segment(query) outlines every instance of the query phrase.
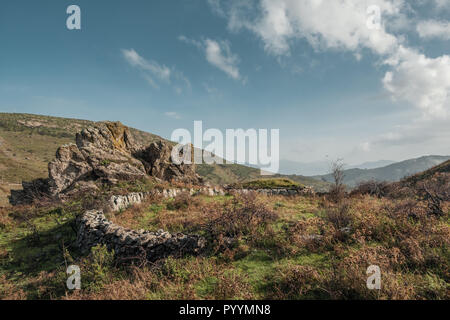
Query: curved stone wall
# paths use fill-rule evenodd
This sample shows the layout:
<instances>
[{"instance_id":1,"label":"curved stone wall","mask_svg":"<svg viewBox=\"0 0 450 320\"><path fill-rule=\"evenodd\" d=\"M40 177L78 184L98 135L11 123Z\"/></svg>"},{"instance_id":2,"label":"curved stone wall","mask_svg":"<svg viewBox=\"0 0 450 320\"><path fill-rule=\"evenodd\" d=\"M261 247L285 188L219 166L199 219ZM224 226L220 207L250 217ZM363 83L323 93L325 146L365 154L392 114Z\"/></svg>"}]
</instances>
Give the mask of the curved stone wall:
<instances>
[{"instance_id":1,"label":"curved stone wall","mask_svg":"<svg viewBox=\"0 0 450 320\"><path fill-rule=\"evenodd\" d=\"M122 259L127 259L140 258L149 261L155 261L171 255L197 254L205 248L206 244L206 240L202 237L195 235L173 234L161 230L154 232L128 229L117 225L107 220L102 211L92 210L85 213L77 219L78 228L77 243L80 248L84 253L89 252L91 247L100 244L106 245L109 250L114 250L116 256ZM231 189L227 191L223 189L217 188L206 187L198 189L174 189L155 190L144 193L131 193L127 195L112 196L109 201L109 205L113 211L119 211L125 209L134 204L141 204L149 195L159 195L166 198L174 197L183 192L188 192L192 195L199 194L204 194L212 196L217 195L224 195L228 192L247 193L254 191L267 195L276 195L291 196L298 195L313 194L312 190L308 189L262 189L258 190L242 189Z\"/></svg>"},{"instance_id":2,"label":"curved stone wall","mask_svg":"<svg viewBox=\"0 0 450 320\"><path fill-rule=\"evenodd\" d=\"M114 250L116 257L121 260L144 259L148 261L155 261L170 256L180 256L186 254L198 254L206 247L206 240L202 237L195 235L173 234L160 230L156 232L152 232L143 230L132 230L117 225L107 220L101 211L92 210L85 213L77 219L78 230L77 239L77 244L83 253L88 253L92 247L99 244L107 246L108 250Z\"/></svg>"},{"instance_id":3,"label":"curved stone wall","mask_svg":"<svg viewBox=\"0 0 450 320\"><path fill-rule=\"evenodd\" d=\"M173 188L160 190L156 189L149 192L142 193L132 193L125 195L118 195L112 196L109 200L109 204L112 210L112 211L116 212L127 208L135 204L140 204L146 198L151 195L156 195L161 196L165 198L172 198L184 192L189 192L190 195L203 194L211 196L218 195L225 195L225 191L221 188L205 187L199 189Z\"/></svg>"}]
</instances>

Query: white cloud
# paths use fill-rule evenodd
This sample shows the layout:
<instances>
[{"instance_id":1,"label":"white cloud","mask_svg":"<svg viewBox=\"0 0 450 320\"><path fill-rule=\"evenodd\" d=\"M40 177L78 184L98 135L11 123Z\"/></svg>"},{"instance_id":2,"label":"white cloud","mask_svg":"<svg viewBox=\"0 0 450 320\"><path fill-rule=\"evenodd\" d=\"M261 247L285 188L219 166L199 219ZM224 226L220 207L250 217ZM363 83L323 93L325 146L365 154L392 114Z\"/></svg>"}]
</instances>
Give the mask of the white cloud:
<instances>
[{"instance_id":1,"label":"white cloud","mask_svg":"<svg viewBox=\"0 0 450 320\"><path fill-rule=\"evenodd\" d=\"M129 64L133 66L149 72L157 77L162 80L169 81L171 74L171 70L167 67L163 65L159 65L156 61L149 61L140 56L134 49L122 49L122 53L124 57Z\"/></svg>"},{"instance_id":2,"label":"white cloud","mask_svg":"<svg viewBox=\"0 0 450 320\"><path fill-rule=\"evenodd\" d=\"M393 64L393 69L387 72L383 80L384 87L391 93L394 99L407 101L423 110L425 115L437 118L444 118L449 114L450 108L450 56L446 55L435 58L429 58L411 49L404 48L400 48L397 56L387 63Z\"/></svg>"},{"instance_id":3,"label":"white cloud","mask_svg":"<svg viewBox=\"0 0 450 320\"><path fill-rule=\"evenodd\" d=\"M450 87L450 65L449 56L445 55L435 58L429 58L406 46L404 36L391 33L400 31L408 25L407 14L412 9L409 3L402 0L374 0L370 1L350 0L331 1L321 0L252 0L234 2L230 5L225 2L217 9L219 0L214 0L215 12L221 11L228 20L228 25L231 31L248 30L261 39L267 52L278 57L291 54L293 43L300 39L305 40L316 50L337 50L351 52L357 59L361 59L365 48L378 55L390 69L386 73L383 80L384 86L394 99L403 100L420 109L428 116L441 117L446 115L449 107ZM446 33L447 25L441 24L437 25L429 23L418 27L422 34L429 36L439 34L442 38ZM378 29L369 28L368 22L374 13L367 10L369 5L379 7L381 15L381 22ZM396 26L390 32L386 27L400 18L402 27ZM446 6L449 1L435 1L436 6Z\"/></svg>"},{"instance_id":4,"label":"white cloud","mask_svg":"<svg viewBox=\"0 0 450 320\"><path fill-rule=\"evenodd\" d=\"M371 147L370 142L364 142L360 144L360 149L365 152L369 152L371 149Z\"/></svg>"},{"instance_id":5,"label":"white cloud","mask_svg":"<svg viewBox=\"0 0 450 320\"><path fill-rule=\"evenodd\" d=\"M228 42L219 42L209 39L205 39L205 46L206 58L209 63L215 66L227 74L234 79L238 80L240 77L239 70L237 66L239 59L236 55L232 54Z\"/></svg>"},{"instance_id":6,"label":"white cloud","mask_svg":"<svg viewBox=\"0 0 450 320\"><path fill-rule=\"evenodd\" d=\"M178 71L173 68L170 68L155 61L145 59L140 55L133 49L122 49L121 51L124 58L130 65L139 69L143 73L143 77L153 88L159 89L158 81L170 84L172 80L181 83L186 89L190 90L191 86L190 81L182 74L184 73ZM177 86L175 90L180 93L181 87Z\"/></svg>"},{"instance_id":7,"label":"white cloud","mask_svg":"<svg viewBox=\"0 0 450 320\"><path fill-rule=\"evenodd\" d=\"M164 114L168 117L175 119L181 119L181 116L176 112L170 111L172 112L165 112Z\"/></svg>"},{"instance_id":8,"label":"white cloud","mask_svg":"<svg viewBox=\"0 0 450 320\"><path fill-rule=\"evenodd\" d=\"M209 63L227 74L227 75L236 80L242 80L239 70L238 65L240 60L238 56L232 53L231 50L230 45L228 41L218 41L210 39L205 39L201 41L193 40L182 35L178 37L179 40L184 42L195 46L203 51L206 59Z\"/></svg>"},{"instance_id":9,"label":"white cloud","mask_svg":"<svg viewBox=\"0 0 450 320\"><path fill-rule=\"evenodd\" d=\"M435 4L439 9L448 8L450 7L450 0L434 0Z\"/></svg>"},{"instance_id":10,"label":"white cloud","mask_svg":"<svg viewBox=\"0 0 450 320\"><path fill-rule=\"evenodd\" d=\"M368 15L366 2L357 0L328 1L322 0L260 0L255 6L253 2L246 2L247 5L238 4L229 9L229 29L236 31L243 29L248 29L260 37L264 44L265 50L274 55L282 55L290 53L291 42L297 39L306 39L315 49L327 49L331 48L355 51L368 48L380 54L388 53L396 47L398 41L396 37L386 32L383 27L379 30L372 30L367 27ZM403 0L374 0L369 4L378 6L384 19L388 19L392 16L398 14L403 4Z\"/></svg>"},{"instance_id":11,"label":"white cloud","mask_svg":"<svg viewBox=\"0 0 450 320\"><path fill-rule=\"evenodd\" d=\"M417 26L417 32L421 38L440 38L446 40L450 40L450 23L447 21L443 21L429 20L420 22Z\"/></svg>"}]
</instances>

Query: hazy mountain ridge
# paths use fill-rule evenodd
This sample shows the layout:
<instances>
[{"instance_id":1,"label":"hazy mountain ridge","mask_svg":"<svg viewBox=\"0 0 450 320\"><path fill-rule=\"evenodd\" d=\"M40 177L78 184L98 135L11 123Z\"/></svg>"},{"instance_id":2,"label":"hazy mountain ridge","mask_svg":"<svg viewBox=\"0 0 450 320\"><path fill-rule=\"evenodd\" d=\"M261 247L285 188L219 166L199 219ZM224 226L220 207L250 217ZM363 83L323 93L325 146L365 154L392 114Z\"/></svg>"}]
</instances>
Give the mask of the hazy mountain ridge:
<instances>
[{"instance_id":1,"label":"hazy mountain ridge","mask_svg":"<svg viewBox=\"0 0 450 320\"><path fill-rule=\"evenodd\" d=\"M289 175L294 174L307 176L311 176L324 175L330 173L331 163L330 161L302 162L298 162L284 159L280 159L280 173ZM387 160L380 160L376 161L372 161L366 162L360 164L352 165L346 165L344 169L373 169L386 166L395 163L395 161Z\"/></svg>"},{"instance_id":2,"label":"hazy mountain ridge","mask_svg":"<svg viewBox=\"0 0 450 320\"><path fill-rule=\"evenodd\" d=\"M356 165L352 165L346 166L346 169L374 169L383 167L396 163L396 161L388 160L380 160L376 161L372 161L366 162Z\"/></svg>"},{"instance_id":3,"label":"hazy mountain ridge","mask_svg":"<svg viewBox=\"0 0 450 320\"><path fill-rule=\"evenodd\" d=\"M370 180L394 182L415 174L425 171L450 159L450 156L429 155L403 161L379 168L371 169L359 169L357 168L344 170L344 183L351 187L355 187L358 183ZM323 181L332 182L333 178L331 174L314 176L311 178L320 179Z\"/></svg>"}]
</instances>

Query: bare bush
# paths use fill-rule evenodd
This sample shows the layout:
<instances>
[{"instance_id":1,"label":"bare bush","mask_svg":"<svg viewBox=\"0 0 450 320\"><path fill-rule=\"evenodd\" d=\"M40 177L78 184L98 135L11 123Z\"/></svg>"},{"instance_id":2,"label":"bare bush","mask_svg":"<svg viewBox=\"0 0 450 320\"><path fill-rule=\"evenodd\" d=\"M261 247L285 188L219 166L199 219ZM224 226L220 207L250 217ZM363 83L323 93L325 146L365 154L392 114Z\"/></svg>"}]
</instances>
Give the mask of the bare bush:
<instances>
[{"instance_id":1,"label":"bare bush","mask_svg":"<svg viewBox=\"0 0 450 320\"><path fill-rule=\"evenodd\" d=\"M368 181L360 182L356 188L351 192L351 195L367 195L374 196L379 198L383 197L387 195L389 191L389 183L385 182L386 181L381 182L373 180Z\"/></svg>"},{"instance_id":2,"label":"bare bush","mask_svg":"<svg viewBox=\"0 0 450 320\"><path fill-rule=\"evenodd\" d=\"M419 183L418 188L418 192L419 194L427 204L428 208L428 214L440 217L444 215L443 206L443 202L450 201L450 175L444 174L437 174L429 180Z\"/></svg>"},{"instance_id":3,"label":"bare bush","mask_svg":"<svg viewBox=\"0 0 450 320\"><path fill-rule=\"evenodd\" d=\"M344 164L341 159L339 159L331 163L331 172L334 182L329 191L329 196L330 200L337 203L341 201L345 196L345 186L343 182L345 176L343 168L344 168Z\"/></svg>"},{"instance_id":4,"label":"bare bush","mask_svg":"<svg viewBox=\"0 0 450 320\"><path fill-rule=\"evenodd\" d=\"M244 195L236 195L233 200L226 203L222 206L216 209L220 210L215 212L207 223L205 228L213 239L220 239L225 237L230 238L238 238L244 236L251 236L256 237L261 233L268 231L269 224L277 219L277 214L270 209L262 202L258 200L256 193L252 192Z\"/></svg>"}]
</instances>

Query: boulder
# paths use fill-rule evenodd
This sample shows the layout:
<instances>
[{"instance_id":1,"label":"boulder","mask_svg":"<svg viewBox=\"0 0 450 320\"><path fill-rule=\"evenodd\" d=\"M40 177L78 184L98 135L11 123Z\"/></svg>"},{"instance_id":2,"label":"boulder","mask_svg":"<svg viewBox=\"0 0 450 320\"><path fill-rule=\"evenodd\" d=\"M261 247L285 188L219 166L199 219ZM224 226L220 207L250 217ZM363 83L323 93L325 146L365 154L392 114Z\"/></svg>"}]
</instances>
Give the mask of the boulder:
<instances>
[{"instance_id":1,"label":"boulder","mask_svg":"<svg viewBox=\"0 0 450 320\"><path fill-rule=\"evenodd\" d=\"M185 164L187 163L176 164L172 158L172 150L174 146L167 142L159 141L151 144L142 154L143 159L147 164L148 168L147 168L149 175L153 176L166 181L176 181L195 184L200 183L202 180L200 176L195 173L195 164ZM193 150L192 145L190 150Z\"/></svg>"}]
</instances>

